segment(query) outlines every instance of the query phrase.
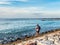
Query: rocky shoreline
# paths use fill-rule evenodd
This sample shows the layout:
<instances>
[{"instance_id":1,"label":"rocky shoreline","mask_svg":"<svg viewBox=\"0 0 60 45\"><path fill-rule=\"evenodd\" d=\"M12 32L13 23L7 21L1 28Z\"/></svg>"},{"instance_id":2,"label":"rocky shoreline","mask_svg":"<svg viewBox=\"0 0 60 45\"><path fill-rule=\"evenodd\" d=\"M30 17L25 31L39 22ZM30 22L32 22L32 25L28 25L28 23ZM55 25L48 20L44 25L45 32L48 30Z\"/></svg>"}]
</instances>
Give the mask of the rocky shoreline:
<instances>
[{"instance_id":1,"label":"rocky shoreline","mask_svg":"<svg viewBox=\"0 0 60 45\"><path fill-rule=\"evenodd\" d=\"M60 29L55 29L57 30L54 30L43 32L37 36L32 35L34 36L27 36L26 34L25 38L22 39L18 38L16 40L8 42L10 43L3 44L5 43L0 44L1 45L16 45L23 42L35 39L35 38L42 37L49 34L54 33L60 31Z\"/></svg>"}]
</instances>

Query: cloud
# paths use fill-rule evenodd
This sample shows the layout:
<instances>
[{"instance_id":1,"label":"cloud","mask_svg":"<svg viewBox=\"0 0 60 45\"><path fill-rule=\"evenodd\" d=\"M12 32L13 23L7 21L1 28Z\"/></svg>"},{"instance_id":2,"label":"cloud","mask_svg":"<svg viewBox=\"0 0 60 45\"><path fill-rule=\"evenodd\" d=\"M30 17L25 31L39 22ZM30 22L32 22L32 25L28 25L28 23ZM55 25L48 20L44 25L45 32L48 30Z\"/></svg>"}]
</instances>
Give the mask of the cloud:
<instances>
[{"instance_id":1,"label":"cloud","mask_svg":"<svg viewBox=\"0 0 60 45\"><path fill-rule=\"evenodd\" d=\"M23 18L21 17L25 18L23 17L28 18L26 17L30 18L34 18L47 17L60 17L59 14L60 16L60 2L54 2L54 1L52 2L46 1L50 3L47 3L43 1L40 3L38 2L41 0L36 1L36 0L31 1L33 0L0 0L0 5L3 5L3 7L0 6L0 17L5 18L17 18L15 17ZM29 3L24 3L22 2L27 2L30 1ZM18 7L15 6L18 5ZM34 1L35 1L35 2L34 3ZM44 3L43 4L43 2L44 2ZM9 6L10 6L10 7L9 8ZM28 8L28 6L29 6L29 7ZM35 7L34 8L34 6L35 6Z\"/></svg>"},{"instance_id":2,"label":"cloud","mask_svg":"<svg viewBox=\"0 0 60 45\"><path fill-rule=\"evenodd\" d=\"M11 4L11 2L5 2L7 1L4 2L0 2L0 4Z\"/></svg>"},{"instance_id":3,"label":"cloud","mask_svg":"<svg viewBox=\"0 0 60 45\"><path fill-rule=\"evenodd\" d=\"M5 4L9 4L7 5L12 4L14 3L12 2L17 2L15 1L22 2L28 2L30 0L0 0L0 5Z\"/></svg>"},{"instance_id":4,"label":"cloud","mask_svg":"<svg viewBox=\"0 0 60 45\"><path fill-rule=\"evenodd\" d=\"M45 8L43 7L23 7L25 8L17 7L0 7L0 18L40 18L45 17L43 18L48 17L60 17L60 10L45 10Z\"/></svg>"},{"instance_id":5,"label":"cloud","mask_svg":"<svg viewBox=\"0 0 60 45\"><path fill-rule=\"evenodd\" d=\"M17 7L0 7L0 15L1 13L0 17L10 18L11 17L18 17L22 18L27 17L25 18L31 17L29 18L34 17L38 17L38 16L33 14L38 13L40 12L38 11L42 9L37 10L39 9L36 7L27 7L23 8Z\"/></svg>"}]
</instances>

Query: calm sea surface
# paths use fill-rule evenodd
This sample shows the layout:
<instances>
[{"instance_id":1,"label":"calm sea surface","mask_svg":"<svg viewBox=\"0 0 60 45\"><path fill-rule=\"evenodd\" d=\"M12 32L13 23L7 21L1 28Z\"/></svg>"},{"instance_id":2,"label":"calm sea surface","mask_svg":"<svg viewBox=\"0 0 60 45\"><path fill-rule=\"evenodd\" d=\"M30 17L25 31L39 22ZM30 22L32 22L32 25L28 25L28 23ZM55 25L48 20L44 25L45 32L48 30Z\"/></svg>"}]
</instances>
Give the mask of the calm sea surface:
<instances>
[{"instance_id":1,"label":"calm sea surface","mask_svg":"<svg viewBox=\"0 0 60 45\"><path fill-rule=\"evenodd\" d=\"M35 34L35 28L36 24L39 24L41 27L41 33L49 30L59 29L60 27L60 20L50 20L46 19L48 20L35 19L25 19L21 20L23 19L15 20L11 20L7 19L9 20L0 20L0 40L4 40L5 41L0 41L1 42L13 40L17 39L19 37L23 37L25 35L31 35Z\"/></svg>"}]
</instances>

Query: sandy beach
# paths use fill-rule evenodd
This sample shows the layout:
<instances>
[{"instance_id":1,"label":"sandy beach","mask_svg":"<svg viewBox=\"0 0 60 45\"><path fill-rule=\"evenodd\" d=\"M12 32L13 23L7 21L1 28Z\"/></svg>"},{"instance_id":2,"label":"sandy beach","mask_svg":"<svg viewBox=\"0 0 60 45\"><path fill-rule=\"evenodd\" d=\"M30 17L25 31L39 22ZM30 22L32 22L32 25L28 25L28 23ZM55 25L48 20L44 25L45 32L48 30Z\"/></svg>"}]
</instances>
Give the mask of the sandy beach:
<instances>
[{"instance_id":1,"label":"sandy beach","mask_svg":"<svg viewBox=\"0 0 60 45\"><path fill-rule=\"evenodd\" d=\"M36 41L37 45L51 45L49 44L54 45L59 45L60 43L60 30L59 29L54 31L49 31L41 34L37 36L29 37L30 38L26 37L24 41L22 40L17 40L17 41L6 44L0 44L1 45L28 45L32 43L35 43Z\"/></svg>"}]
</instances>

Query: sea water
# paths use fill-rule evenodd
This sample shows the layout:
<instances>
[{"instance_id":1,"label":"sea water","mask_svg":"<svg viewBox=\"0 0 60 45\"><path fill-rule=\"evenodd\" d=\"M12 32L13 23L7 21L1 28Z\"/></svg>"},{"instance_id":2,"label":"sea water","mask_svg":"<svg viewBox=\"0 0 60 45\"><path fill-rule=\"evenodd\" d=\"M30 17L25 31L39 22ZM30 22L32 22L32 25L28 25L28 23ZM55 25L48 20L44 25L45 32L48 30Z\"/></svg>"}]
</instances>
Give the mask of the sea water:
<instances>
[{"instance_id":1,"label":"sea water","mask_svg":"<svg viewBox=\"0 0 60 45\"><path fill-rule=\"evenodd\" d=\"M4 43L8 42L12 40L14 40L18 38L23 37L26 35L31 35L35 34L35 28L36 24L39 24L41 28L40 33L51 30L58 29L60 28L60 20L51 20L53 19L50 20L46 19L48 20L36 19L16 19L18 20L14 19L7 19L3 20L5 19L1 20L0 18L0 43L4 42Z\"/></svg>"}]
</instances>

